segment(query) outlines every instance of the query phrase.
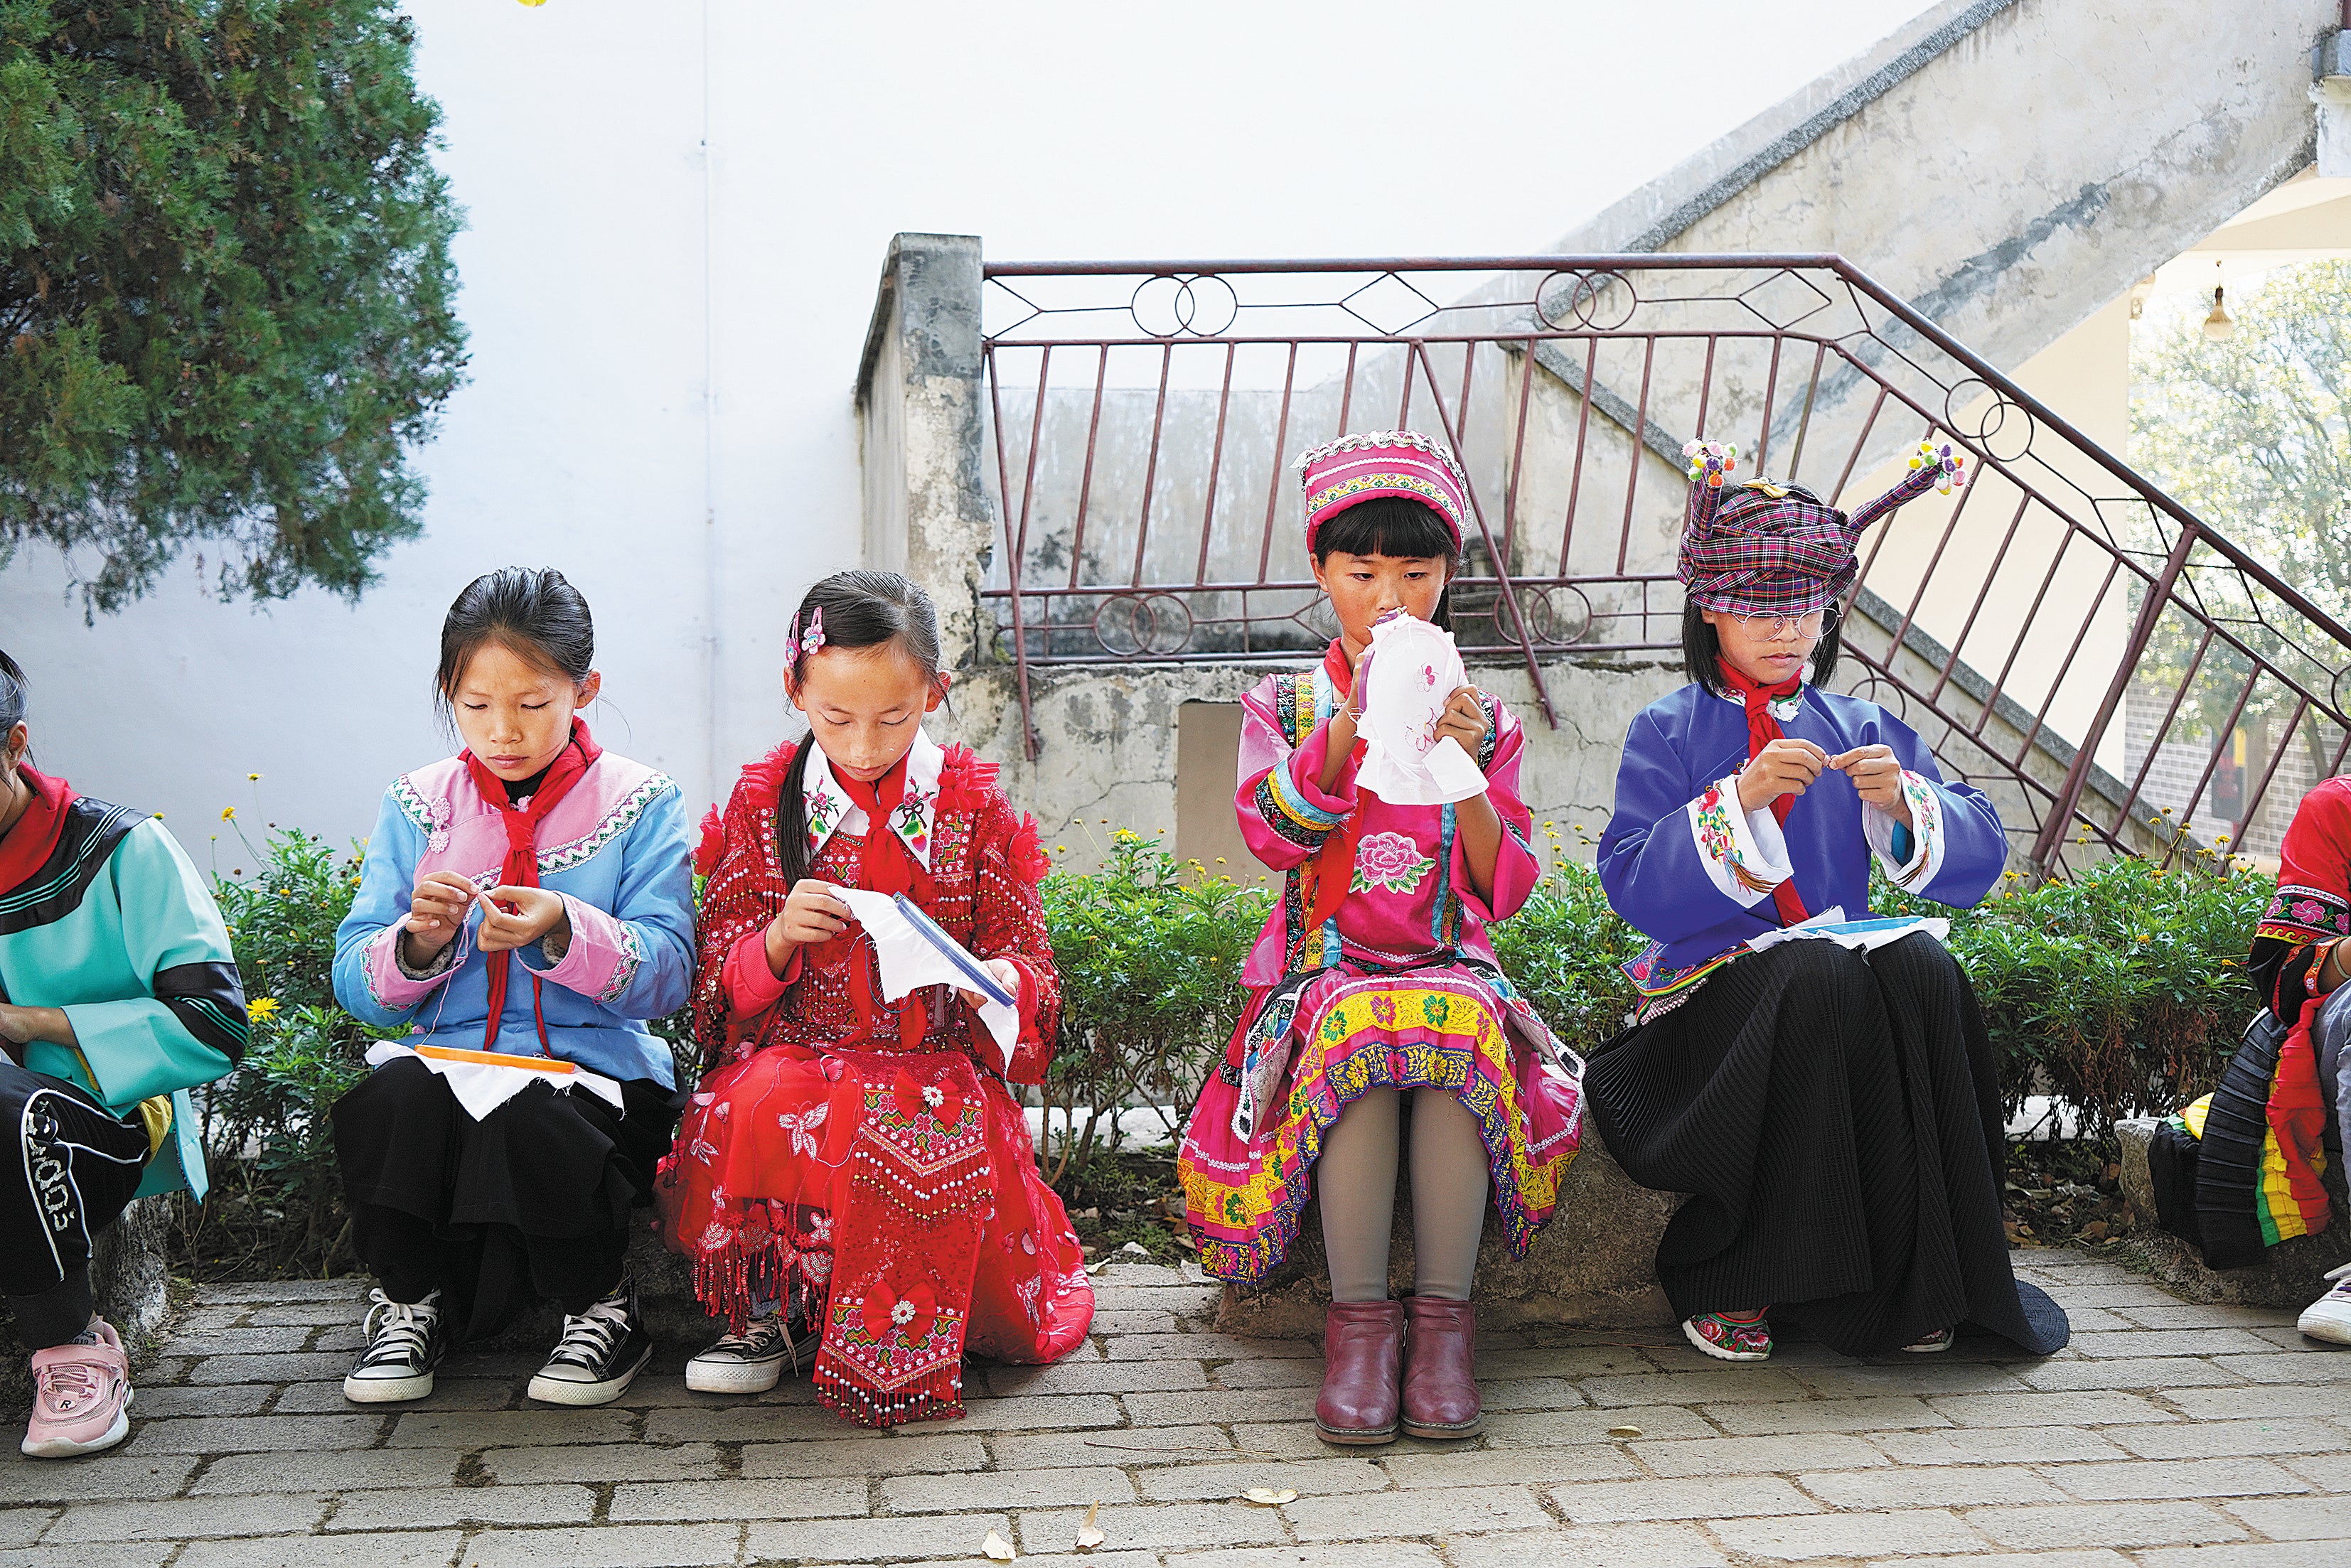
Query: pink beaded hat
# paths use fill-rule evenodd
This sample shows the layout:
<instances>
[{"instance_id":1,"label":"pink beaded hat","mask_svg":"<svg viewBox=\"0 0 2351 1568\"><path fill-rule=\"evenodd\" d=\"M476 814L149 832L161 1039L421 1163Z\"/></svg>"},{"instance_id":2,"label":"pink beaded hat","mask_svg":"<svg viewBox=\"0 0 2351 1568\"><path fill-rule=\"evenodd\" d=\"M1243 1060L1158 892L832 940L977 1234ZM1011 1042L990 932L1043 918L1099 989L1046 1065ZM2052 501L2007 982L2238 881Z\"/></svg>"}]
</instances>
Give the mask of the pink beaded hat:
<instances>
[{"instance_id":1,"label":"pink beaded hat","mask_svg":"<svg viewBox=\"0 0 2351 1568\"><path fill-rule=\"evenodd\" d=\"M1447 524L1456 552L1460 549L1468 512L1466 475L1449 449L1414 431L1387 431L1347 435L1307 451L1297 461L1305 495L1307 543L1311 554L1319 526L1332 517L1365 501L1392 497L1417 501L1430 507Z\"/></svg>"},{"instance_id":2,"label":"pink beaded hat","mask_svg":"<svg viewBox=\"0 0 2351 1568\"><path fill-rule=\"evenodd\" d=\"M1965 484L1965 459L1949 445L1922 442L1909 460L1909 471L1893 489L1846 515L1804 488L1758 478L1742 483L1725 483L1739 465L1737 446L1692 442L1683 449L1690 466L1691 488L1677 565L1687 599L1703 609L1749 615L1799 615L1819 610L1843 596L1858 573L1856 540L1870 526L1931 488L1947 494Z\"/></svg>"}]
</instances>

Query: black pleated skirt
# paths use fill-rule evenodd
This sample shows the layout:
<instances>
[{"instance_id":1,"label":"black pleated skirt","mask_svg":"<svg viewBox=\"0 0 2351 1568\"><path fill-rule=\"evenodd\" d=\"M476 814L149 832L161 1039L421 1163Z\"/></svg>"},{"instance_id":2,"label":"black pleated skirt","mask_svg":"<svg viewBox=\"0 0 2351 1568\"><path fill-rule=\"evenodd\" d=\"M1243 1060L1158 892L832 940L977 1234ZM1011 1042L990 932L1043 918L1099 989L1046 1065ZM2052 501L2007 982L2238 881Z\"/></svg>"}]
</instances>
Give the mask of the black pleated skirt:
<instances>
[{"instance_id":1,"label":"black pleated skirt","mask_svg":"<svg viewBox=\"0 0 2351 1568\"><path fill-rule=\"evenodd\" d=\"M635 1208L650 1201L654 1166L671 1145L684 1097L650 1080L622 1082L621 1110L585 1091L561 1092L535 1082L477 1123L459 1105L444 1081L413 1059L397 1059L372 1071L331 1108L338 1159L360 1254L396 1300L418 1300L438 1288L456 1340L486 1337L538 1299L556 1300L576 1312L615 1281Z\"/></svg>"},{"instance_id":2,"label":"black pleated skirt","mask_svg":"<svg viewBox=\"0 0 2351 1568\"><path fill-rule=\"evenodd\" d=\"M1792 941L1723 967L1678 1008L1625 1035L1588 1064L1587 1100L1610 1152L1633 1179L1650 1188L1692 1194L1670 1223L1656 1252L1658 1277L1678 1315L1763 1309L1848 1354L1890 1352L1939 1329L1972 1323L2040 1354L2061 1348L2070 1333L2062 1312L2043 1292L2013 1278L2002 1219L2003 1124L1990 1042L1971 986L1942 944L1920 934L1862 956L1825 941Z\"/></svg>"}]
</instances>

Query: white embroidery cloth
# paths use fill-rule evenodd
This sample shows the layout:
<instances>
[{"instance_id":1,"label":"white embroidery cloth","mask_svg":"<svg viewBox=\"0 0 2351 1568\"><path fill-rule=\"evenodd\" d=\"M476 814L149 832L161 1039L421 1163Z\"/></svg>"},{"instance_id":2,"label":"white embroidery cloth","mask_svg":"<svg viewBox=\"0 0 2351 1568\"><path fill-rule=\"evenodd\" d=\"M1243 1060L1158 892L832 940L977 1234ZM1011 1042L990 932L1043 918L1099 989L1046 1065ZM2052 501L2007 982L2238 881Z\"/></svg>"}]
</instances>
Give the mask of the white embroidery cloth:
<instances>
[{"instance_id":1,"label":"white embroidery cloth","mask_svg":"<svg viewBox=\"0 0 2351 1568\"><path fill-rule=\"evenodd\" d=\"M894 1002L920 986L941 984L970 989L967 977L899 912L891 894L851 888L836 888L835 894L848 904L872 941L879 959L884 998ZM998 1071L1008 1069L1019 1030L1017 1009L983 998L978 1015L999 1050ZM977 965L979 961L966 951L965 956Z\"/></svg>"},{"instance_id":2,"label":"white embroidery cloth","mask_svg":"<svg viewBox=\"0 0 2351 1568\"><path fill-rule=\"evenodd\" d=\"M542 1069L474 1059L482 1053L465 1052L461 1058L452 1056L424 1053L395 1041L380 1041L369 1049L364 1059L372 1069L402 1056L413 1057L446 1082L460 1105L477 1124L532 1082L544 1081L556 1090L581 1089L597 1095L620 1111L624 1106L620 1086L614 1080L561 1061Z\"/></svg>"},{"instance_id":3,"label":"white embroidery cloth","mask_svg":"<svg viewBox=\"0 0 2351 1568\"><path fill-rule=\"evenodd\" d=\"M1790 940L1828 940L1853 950L1865 953L1923 931L1940 942L1947 941L1950 921L1941 917L1873 917L1858 921L1847 921L1841 904L1796 925L1762 933L1750 939L1747 946L1757 953Z\"/></svg>"},{"instance_id":4,"label":"white embroidery cloth","mask_svg":"<svg viewBox=\"0 0 2351 1568\"><path fill-rule=\"evenodd\" d=\"M1472 758L1449 737L1438 738L1434 732L1451 694L1466 683L1466 669L1451 633L1425 622L1400 614L1374 627L1368 654L1358 733L1368 744L1356 782L1392 805L1447 805L1482 793L1488 782Z\"/></svg>"}]
</instances>

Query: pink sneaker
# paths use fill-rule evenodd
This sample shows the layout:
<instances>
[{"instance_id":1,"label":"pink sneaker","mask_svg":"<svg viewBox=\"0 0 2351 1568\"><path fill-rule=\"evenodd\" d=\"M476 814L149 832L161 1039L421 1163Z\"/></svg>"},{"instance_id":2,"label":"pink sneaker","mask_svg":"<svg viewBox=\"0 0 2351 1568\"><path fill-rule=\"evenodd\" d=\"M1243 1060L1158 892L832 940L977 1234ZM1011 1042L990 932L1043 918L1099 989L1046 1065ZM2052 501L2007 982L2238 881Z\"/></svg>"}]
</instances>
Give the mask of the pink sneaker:
<instances>
[{"instance_id":1,"label":"pink sneaker","mask_svg":"<svg viewBox=\"0 0 2351 1568\"><path fill-rule=\"evenodd\" d=\"M92 1319L99 1342L93 1344L72 1343L35 1352L30 1360L37 1395L21 1452L35 1458L62 1458L103 1450L122 1442L128 1432L127 1409L134 1396L128 1375L128 1357L114 1329L102 1319Z\"/></svg>"}]
</instances>

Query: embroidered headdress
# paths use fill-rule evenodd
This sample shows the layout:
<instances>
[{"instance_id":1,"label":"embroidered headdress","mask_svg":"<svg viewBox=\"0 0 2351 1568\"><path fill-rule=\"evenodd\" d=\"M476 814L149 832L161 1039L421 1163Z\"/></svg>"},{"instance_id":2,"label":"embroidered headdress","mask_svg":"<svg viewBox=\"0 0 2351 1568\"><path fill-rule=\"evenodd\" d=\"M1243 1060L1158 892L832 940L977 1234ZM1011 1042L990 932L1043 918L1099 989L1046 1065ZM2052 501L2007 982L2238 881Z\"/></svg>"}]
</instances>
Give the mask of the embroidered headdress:
<instances>
[{"instance_id":1,"label":"embroidered headdress","mask_svg":"<svg viewBox=\"0 0 2351 1568\"><path fill-rule=\"evenodd\" d=\"M1413 431L1388 431L1347 435L1307 451L1297 461L1305 495L1307 543L1311 554L1319 526L1347 508L1388 496L1417 501L1430 507L1447 526L1456 552L1460 549L1468 512L1466 475L1450 450Z\"/></svg>"},{"instance_id":2,"label":"embroidered headdress","mask_svg":"<svg viewBox=\"0 0 2351 1568\"><path fill-rule=\"evenodd\" d=\"M1742 615L1808 613L1840 599L1857 576L1856 539L1867 528L1932 487L1946 495L1965 483L1964 459L1949 445L1923 442L1909 461L1910 471L1893 489L1846 515L1804 488L1758 478L1741 484L1725 482L1737 467L1738 447L1694 441L1683 449L1690 463L1691 486L1677 570L1690 603Z\"/></svg>"}]
</instances>

